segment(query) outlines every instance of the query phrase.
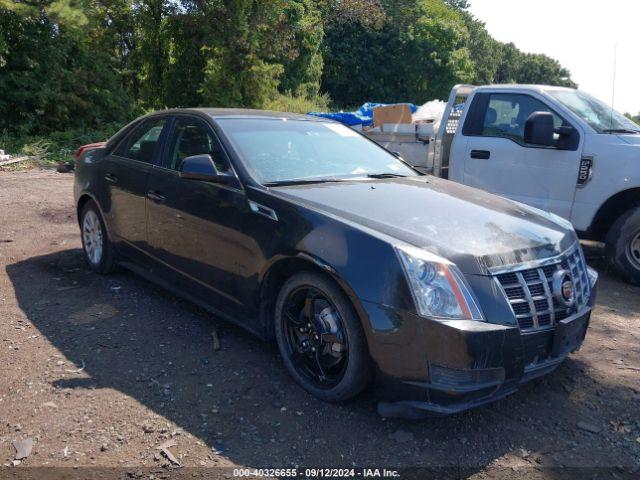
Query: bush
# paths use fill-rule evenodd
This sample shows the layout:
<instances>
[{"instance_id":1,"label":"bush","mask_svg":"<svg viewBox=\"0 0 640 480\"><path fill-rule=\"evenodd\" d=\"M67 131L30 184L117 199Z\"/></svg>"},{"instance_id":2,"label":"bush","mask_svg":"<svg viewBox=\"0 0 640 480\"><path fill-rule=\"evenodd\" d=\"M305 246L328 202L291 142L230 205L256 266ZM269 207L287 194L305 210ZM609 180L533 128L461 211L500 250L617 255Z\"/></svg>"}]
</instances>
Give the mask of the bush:
<instances>
[{"instance_id":1,"label":"bush","mask_svg":"<svg viewBox=\"0 0 640 480\"><path fill-rule=\"evenodd\" d=\"M50 143L43 140L37 140L37 141L23 145L20 153L27 156L31 157L34 161L39 162L45 161L50 154Z\"/></svg>"},{"instance_id":2,"label":"bush","mask_svg":"<svg viewBox=\"0 0 640 480\"><path fill-rule=\"evenodd\" d=\"M296 113L300 113L304 114L313 111L327 111L330 107L330 97L326 94L322 94L312 97L303 96L301 95L297 96L293 95L289 92L278 95L265 103L264 108L268 110Z\"/></svg>"},{"instance_id":3,"label":"bush","mask_svg":"<svg viewBox=\"0 0 640 480\"><path fill-rule=\"evenodd\" d=\"M45 135L12 135L5 131L0 134L0 149L13 156L26 155L32 157L35 163L43 165L65 161L73 160L75 152L79 146L87 144L106 140L116 132L122 125L118 123L105 125L101 128L93 130L73 129L55 132Z\"/></svg>"}]
</instances>

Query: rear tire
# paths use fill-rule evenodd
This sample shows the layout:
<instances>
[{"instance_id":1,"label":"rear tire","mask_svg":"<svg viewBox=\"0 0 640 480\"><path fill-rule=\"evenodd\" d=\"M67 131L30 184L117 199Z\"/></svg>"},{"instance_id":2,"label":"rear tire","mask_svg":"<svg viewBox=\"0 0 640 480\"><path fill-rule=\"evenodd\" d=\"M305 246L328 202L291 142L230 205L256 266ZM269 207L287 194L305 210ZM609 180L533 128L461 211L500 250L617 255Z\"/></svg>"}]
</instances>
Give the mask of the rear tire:
<instances>
[{"instance_id":1,"label":"rear tire","mask_svg":"<svg viewBox=\"0 0 640 480\"><path fill-rule=\"evenodd\" d=\"M307 391L321 400L331 402L343 401L358 395L367 385L371 377L371 368L366 337L359 319L347 297L335 283L323 275L313 272L301 272L293 276L283 285L277 299L275 311L275 335L282 359L291 376Z\"/></svg>"},{"instance_id":2,"label":"rear tire","mask_svg":"<svg viewBox=\"0 0 640 480\"><path fill-rule=\"evenodd\" d=\"M640 207L634 207L621 215L614 223L611 227L606 237L606 253L609 264L625 281L635 285L640 285Z\"/></svg>"},{"instance_id":3,"label":"rear tire","mask_svg":"<svg viewBox=\"0 0 640 480\"><path fill-rule=\"evenodd\" d=\"M114 249L108 237L104 221L100 212L94 201L88 201L81 210L80 221L81 237L85 260L90 268L95 271L102 274L108 274L115 270L116 266Z\"/></svg>"}]
</instances>

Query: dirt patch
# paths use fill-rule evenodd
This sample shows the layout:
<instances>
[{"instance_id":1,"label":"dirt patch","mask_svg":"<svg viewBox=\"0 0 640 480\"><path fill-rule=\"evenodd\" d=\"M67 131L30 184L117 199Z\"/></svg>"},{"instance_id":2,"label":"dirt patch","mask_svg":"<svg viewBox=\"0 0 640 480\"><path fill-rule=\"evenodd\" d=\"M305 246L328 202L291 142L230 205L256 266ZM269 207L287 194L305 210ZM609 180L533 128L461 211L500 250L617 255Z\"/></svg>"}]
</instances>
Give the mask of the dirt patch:
<instances>
[{"instance_id":1,"label":"dirt patch","mask_svg":"<svg viewBox=\"0 0 640 480\"><path fill-rule=\"evenodd\" d=\"M552 374L525 386L518 393L491 405L442 419L414 422L382 419L375 412L375 397L371 390L345 405L330 405L314 399L294 384L285 371L274 348L124 270L108 277L92 274L83 263L72 195L72 175L33 170L25 172L0 172L0 366L0 463L9 465L14 459L13 441L34 438L32 453L17 467L95 467L169 471L175 464L157 447L172 439L171 453L184 468L309 466L403 468L447 466L484 478L560 478L552 467L620 467L613 472L620 477L640 466L640 289L624 284L607 273L597 251L590 252L590 262L602 273L598 303L585 344ZM221 348L215 352L211 332L215 325L219 333Z\"/></svg>"},{"instance_id":2,"label":"dirt patch","mask_svg":"<svg viewBox=\"0 0 640 480\"><path fill-rule=\"evenodd\" d=\"M75 223L76 221L75 211L69 211L68 207L63 207L59 208L45 208L39 212L40 216L45 220L55 224L70 223Z\"/></svg>"}]
</instances>

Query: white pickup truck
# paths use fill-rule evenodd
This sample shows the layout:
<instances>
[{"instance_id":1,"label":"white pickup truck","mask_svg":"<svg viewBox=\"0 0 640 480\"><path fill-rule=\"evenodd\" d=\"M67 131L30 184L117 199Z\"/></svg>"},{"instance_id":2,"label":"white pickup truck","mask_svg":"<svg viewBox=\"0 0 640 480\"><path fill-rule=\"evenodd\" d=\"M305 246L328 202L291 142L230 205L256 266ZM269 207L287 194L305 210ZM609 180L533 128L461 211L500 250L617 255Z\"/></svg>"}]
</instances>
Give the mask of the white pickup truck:
<instances>
[{"instance_id":1,"label":"white pickup truck","mask_svg":"<svg viewBox=\"0 0 640 480\"><path fill-rule=\"evenodd\" d=\"M424 128L400 132L362 132L398 155L421 171L485 190L556 214L570 221L581 237L605 242L608 260L624 279L635 284L640 284L640 127L602 102L579 90L558 87L530 85L505 85L483 86L457 85L452 91L438 130L431 134Z\"/></svg>"}]
</instances>

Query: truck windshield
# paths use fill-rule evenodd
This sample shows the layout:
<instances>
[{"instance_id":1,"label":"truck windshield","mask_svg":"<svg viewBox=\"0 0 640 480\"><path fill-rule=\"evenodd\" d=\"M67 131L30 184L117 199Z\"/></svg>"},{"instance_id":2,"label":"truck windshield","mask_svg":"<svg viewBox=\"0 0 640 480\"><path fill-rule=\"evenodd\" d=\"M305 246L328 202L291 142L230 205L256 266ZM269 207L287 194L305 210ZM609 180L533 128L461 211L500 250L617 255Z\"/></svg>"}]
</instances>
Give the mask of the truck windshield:
<instances>
[{"instance_id":1,"label":"truck windshield","mask_svg":"<svg viewBox=\"0 0 640 480\"><path fill-rule=\"evenodd\" d=\"M417 176L416 172L385 150L342 124L325 122L283 119L259 119L221 118L217 121L246 165L261 183L276 183L314 181L337 181L349 178L375 176L383 178L387 176Z\"/></svg>"},{"instance_id":2,"label":"truck windshield","mask_svg":"<svg viewBox=\"0 0 640 480\"><path fill-rule=\"evenodd\" d=\"M618 112L614 110L610 106L586 93L575 90L549 90L548 93L585 121L599 133L640 133L640 126Z\"/></svg>"}]
</instances>

